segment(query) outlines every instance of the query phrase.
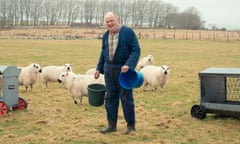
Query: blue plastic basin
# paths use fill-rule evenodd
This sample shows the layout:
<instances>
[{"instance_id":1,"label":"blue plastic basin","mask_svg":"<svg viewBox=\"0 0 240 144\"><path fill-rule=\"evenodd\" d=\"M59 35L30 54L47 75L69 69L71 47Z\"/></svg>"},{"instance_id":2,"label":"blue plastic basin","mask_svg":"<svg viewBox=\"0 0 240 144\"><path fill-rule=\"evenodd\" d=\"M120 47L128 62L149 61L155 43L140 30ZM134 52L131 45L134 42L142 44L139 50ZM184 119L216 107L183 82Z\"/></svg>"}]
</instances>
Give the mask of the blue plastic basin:
<instances>
[{"instance_id":1,"label":"blue plastic basin","mask_svg":"<svg viewBox=\"0 0 240 144\"><path fill-rule=\"evenodd\" d=\"M143 84L144 80L144 79L143 75L139 72L138 71L129 69L126 73L120 73L119 77L119 81L121 86L126 89L138 88L139 87Z\"/></svg>"}]
</instances>

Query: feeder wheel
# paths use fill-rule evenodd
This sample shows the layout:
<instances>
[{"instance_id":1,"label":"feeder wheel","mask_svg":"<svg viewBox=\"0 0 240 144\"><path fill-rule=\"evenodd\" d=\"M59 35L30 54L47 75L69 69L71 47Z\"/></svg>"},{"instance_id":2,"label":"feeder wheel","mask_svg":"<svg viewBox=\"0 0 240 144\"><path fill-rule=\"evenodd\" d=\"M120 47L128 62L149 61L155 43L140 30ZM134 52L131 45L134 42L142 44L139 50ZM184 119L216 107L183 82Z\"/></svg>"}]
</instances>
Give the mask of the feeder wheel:
<instances>
[{"instance_id":1,"label":"feeder wheel","mask_svg":"<svg viewBox=\"0 0 240 144\"><path fill-rule=\"evenodd\" d=\"M19 96L18 102L18 106L13 106L12 109L15 110L21 110L26 109L28 105L26 100L20 97Z\"/></svg>"},{"instance_id":2,"label":"feeder wheel","mask_svg":"<svg viewBox=\"0 0 240 144\"><path fill-rule=\"evenodd\" d=\"M9 112L9 108L6 103L2 100L0 100L0 116L3 115L7 114Z\"/></svg>"},{"instance_id":3,"label":"feeder wheel","mask_svg":"<svg viewBox=\"0 0 240 144\"><path fill-rule=\"evenodd\" d=\"M206 110L203 106L197 105L193 105L191 109L191 116L199 119L204 119L206 116Z\"/></svg>"}]
</instances>

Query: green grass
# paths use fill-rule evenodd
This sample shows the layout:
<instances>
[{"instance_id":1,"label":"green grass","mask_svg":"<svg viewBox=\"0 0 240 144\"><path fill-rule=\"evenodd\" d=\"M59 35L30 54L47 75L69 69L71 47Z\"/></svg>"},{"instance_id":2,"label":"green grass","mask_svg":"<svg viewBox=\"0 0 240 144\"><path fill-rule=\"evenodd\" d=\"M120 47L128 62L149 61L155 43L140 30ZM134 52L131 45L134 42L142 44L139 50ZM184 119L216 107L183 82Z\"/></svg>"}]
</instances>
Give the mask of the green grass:
<instances>
[{"instance_id":1,"label":"green grass","mask_svg":"<svg viewBox=\"0 0 240 144\"><path fill-rule=\"evenodd\" d=\"M87 97L84 97L82 105L75 105L73 102L67 89L59 86L59 84L51 83L48 89L44 89L39 82L34 86L33 91L23 92L24 88L20 86L19 95L28 101L28 109L23 111L11 111L5 116L0 117L0 139L1 143L8 144L20 143L29 144L44 144L48 143L65 144L80 144L84 143L93 144L121 143L128 144L157 144L199 144L239 143L240 120L232 117L220 117L210 114L203 120L198 120L191 117L190 112L191 107L195 104L199 104L200 96L198 72L210 67L240 67L240 42L204 41L176 40L139 40L142 50L141 57L150 54L154 56L156 65L161 65L165 64L171 67L171 71L169 83L164 89L159 89L154 92L143 92L142 88L134 89L135 102L136 106L136 133L126 136L124 133L126 129L126 124L124 120L121 107L119 109L118 131L111 134L102 135L98 131L107 125L104 106L96 107L89 106ZM53 65L61 65L65 63L71 63L75 73L84 73L90 68L94 68L97 62L101 47L101 40L0 40L0 65L8 65L25 66L31 63L38 63L42 66Z\"/></svg>"}]
</instances>

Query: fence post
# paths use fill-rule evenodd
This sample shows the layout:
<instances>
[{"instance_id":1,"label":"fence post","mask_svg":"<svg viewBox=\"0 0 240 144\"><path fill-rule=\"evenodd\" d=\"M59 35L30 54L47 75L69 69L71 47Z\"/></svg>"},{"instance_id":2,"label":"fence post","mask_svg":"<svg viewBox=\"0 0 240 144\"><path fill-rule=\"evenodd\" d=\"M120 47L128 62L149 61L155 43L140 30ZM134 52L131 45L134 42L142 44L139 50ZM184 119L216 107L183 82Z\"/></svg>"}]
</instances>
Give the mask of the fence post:
<instances>
[{"instance_id":1,"label":"fence post","mask_svg":"<svg viewBox=\"0 0 240 144\"><path fill-rule=\"evenodd\" d=\"M227 31L227 41L229 41L229 33Z\"/></svg>"},{"instance_id":2,"label":"fence post","mask_svg":"<svg viewBox=\"0 0 240 144\"><path fill-rule=\"evenodd\" d=\"M176 39L175 34L176 31L174 31L174 36L173 34L174 40Z\"/></svg>"},{"instance_id":3,"label":"fence post","mask_svg":"<svg viewBox=\"0 0 240 144\"><path fill-rule=\"evenodd\" d=\"M153 38L156 39L156 32L153 33Z\"/></svg>"},{"instance_id":4,"label":"fence post","mask_svg":"<svg viewBox=\"0 0 240 144\"><path fill-rule=\"evenodd\" d=\"M215 42L215 30L213 33L213 39Z\"/></svg>"}]
</instances>

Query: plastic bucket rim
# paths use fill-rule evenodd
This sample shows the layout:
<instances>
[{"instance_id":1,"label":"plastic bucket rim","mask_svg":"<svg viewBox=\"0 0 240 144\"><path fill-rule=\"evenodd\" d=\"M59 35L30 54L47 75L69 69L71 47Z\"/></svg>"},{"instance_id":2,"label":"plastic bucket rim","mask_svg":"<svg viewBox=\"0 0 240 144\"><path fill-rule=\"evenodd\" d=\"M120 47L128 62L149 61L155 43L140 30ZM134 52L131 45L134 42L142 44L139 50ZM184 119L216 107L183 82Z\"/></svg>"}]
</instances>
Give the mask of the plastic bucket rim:
<instances>
[{"instance_id":1,"label":"plastic bucket rim","mask_svg":"<svg viewBox=\"0 0 240 144\"><path fill-rule=\"evenodd\" d=\"M101 84L95 83L93 84L89 84L87 88L90 90L95 91L105 91L106 89L104 84ZM100 86L102 88L100 89L94 89L93 86Z\"/></svg>"},{"instance_id":2,"label":"plastic bucket rim","mask_svg":"<svg viewBox=\"0 0 240 144\"><path fill-rule=\"evenodd\" d=\"M119 78L119 82L122 87L126 89L138 88L139 87L142 85L144 80L143 75L139 72L135 70L130 69L125 73L120 73ZM132 80L128 81L130 80L127 78L132 78ZM127 79L129 80L126 80ZM126 82L127 81L129 82Z\"/></svg>"}]
</instances>

